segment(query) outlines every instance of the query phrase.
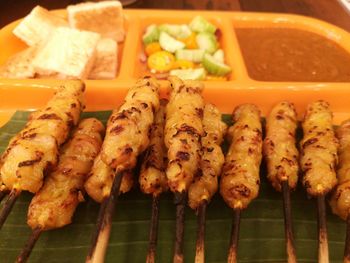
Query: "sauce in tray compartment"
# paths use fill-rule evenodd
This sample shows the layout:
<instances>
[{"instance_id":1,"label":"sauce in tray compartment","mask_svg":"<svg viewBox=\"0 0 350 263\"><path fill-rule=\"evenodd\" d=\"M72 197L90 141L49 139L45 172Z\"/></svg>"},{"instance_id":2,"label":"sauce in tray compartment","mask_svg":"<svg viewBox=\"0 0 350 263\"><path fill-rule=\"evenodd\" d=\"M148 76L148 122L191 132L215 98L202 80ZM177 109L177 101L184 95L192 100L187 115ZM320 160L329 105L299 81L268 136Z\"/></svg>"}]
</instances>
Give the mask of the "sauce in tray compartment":
<instances>
[{"instance_id":1,"label":"sauce in tray compartment","mask_svg":"<svg viewBox=\"0 0 350 263\"><path fill-rule=\"evenodd\" d=\"M314 82L318 81L327 82L346 82L350 81L350 54L336 43L321 36L314 33L296 29L284 28L237 28L236 32L246 65L250 77L256 80L265 81L307 81Z\"/></svg>"}]
</instances>

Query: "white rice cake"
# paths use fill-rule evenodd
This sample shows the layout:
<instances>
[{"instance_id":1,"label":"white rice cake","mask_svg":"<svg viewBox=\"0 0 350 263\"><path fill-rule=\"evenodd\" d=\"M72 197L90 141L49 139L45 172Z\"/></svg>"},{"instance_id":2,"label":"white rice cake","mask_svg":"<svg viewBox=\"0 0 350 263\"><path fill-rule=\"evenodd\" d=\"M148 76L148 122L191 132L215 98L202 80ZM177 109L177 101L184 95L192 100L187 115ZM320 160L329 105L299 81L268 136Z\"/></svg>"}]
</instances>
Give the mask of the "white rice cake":
<instances>
[{"instance_id":1,"label":"white rice cake","mask_svg":"<svg viewBox=\"0 0 350 263\"><path fill-rule=\"evenodd\" d=\"M48 76L53 75L57 76L58 78L69 79L83 79L87 78L92 68L95 60L97 44L100 39L100 34L63 27L58 27L45 44L40 49L33 62L34 70L40 75Z\"/></svg>"},{"instance_id":2,"label":"white rice cake","mask_svg":"<svg viewBox=\"0 0 350 263\"><path fill-rule=\"evenodd\" d=\"M107 38L99 40L97 47L97 51L96 58L93 68L90 73L89 79L113 79L116 77L118 62L118 57L117 59L118 51L118 46L115 40Z\"/></svg>"},{"instance_id":3,"label":"white rice cake","mask_svg":"<svg viewBox=\"0 0 350 263\"><path fill-rule=\"evenodd\" d=\"M40 6L36 6L19 24L13 31L14 34L28 45L31 46L39 44L46 40L54 30L58 27L69 26L67 21L60 17L50 12L46 9Z\"/></svg>"},{"instance_id":4,"label":"white rice cake","mask_svg":"<svg viewBox=\"0 0 350 263\"><path fill-rule=\"evenodd\" d=\"M36 73L32 64L32 61L35 56L37 52L37 47L30 47L12 56L7 60L5 64L0 67L0 78L20 79L33 78L35 77L35 73Z\"/></svg>"},{"instance_id":5,"label":"white rice cake","mask_svg":"<svg viewBox=\"0 0 350 263\"><path fill-rule=\"evenodd\" d=\"M105 38L111 38L118 42L122 42L125 36L123 11L121 3L118 1L103 1L95 3L90 2L73 5L67 7L68 16L68 20L71 27L83 30L96 32L100 34Z\"/></svg>"}]
</instances>

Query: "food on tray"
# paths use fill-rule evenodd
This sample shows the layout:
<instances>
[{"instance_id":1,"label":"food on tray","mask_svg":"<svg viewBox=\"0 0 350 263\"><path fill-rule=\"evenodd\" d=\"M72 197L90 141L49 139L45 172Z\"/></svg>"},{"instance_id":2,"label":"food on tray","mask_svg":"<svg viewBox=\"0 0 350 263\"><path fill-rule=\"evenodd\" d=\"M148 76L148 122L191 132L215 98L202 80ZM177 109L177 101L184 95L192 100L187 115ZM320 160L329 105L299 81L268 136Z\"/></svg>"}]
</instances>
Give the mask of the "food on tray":
<instances>
[{"instance_id":1,"label":"food on tray","mask_svg":"<svg viewBox=\"0 0 350 263\"><path fill-rule=\"evenodd\" d=\"M67 7L68 16L68 20L71 27L82 30L95 32L100 34L103 38L111 38L118 42L122 42L125 36L124 23L124 19L122 5L119 1L99 1L98 3L94 3L90 2L86 3L82 3L75 5L71 5Z\"/></svg>"},{"instance_id":2,"label":"food on tray","mask_svg":"<svg viewBox=\"0 0 350 263\"><path fill-rule=\"evenodd\" d=\"M29 46L33 46L36 45L41 44L46 41L52 32L58 27L68 26L68 22L63 18L55 14L40 6L36 6L31 12L30 14L25 17L13 31L14 34L23 41Z\"/></svg>"},{"instance_id":3,"label":"food on tray","mask_svg":"<svg viewBox=\"0 0 350 263\"><path fill-rule=\"evenodd\" d=\"M204 106L204 101L202 95L203 85L197 82L188 82L184 83L179 79L175 77L170 77L171 85L172 88L166 113L165 136L165 144L168 149L168 164L166 172L169 187L171 191L181 193L188 190L188 188L191 184L193 179L199 168L201 146L200 141L203 134L203 127L202 122Z\"/></svg>"},{"instance_id":4,"label":"food on tray","mask_svg":"<svg viewBox=\"0 0 350 263\"><path fill-rule=\"evenodd\" d=\"M266 136L264 140L263 150L267 165L267 170L268 172L267 177L271 182L273 187L278 191L282 191L282 182L287 181L290 189L294 189L297 186L299 166L298 162L299 158L299 153L296 147L296 140L295 135L297 127L297 116L295 108L293 104L287 101L283 101L274 106L266 122Z\"/></svg>"},{"instance_id":5,"label":"food on tray","mask_svg":"<svg viewBox=\"0 0 350 263\"><path fill-rule=\"evenodd\" d=\"M300 143L301 153L300 166L304 174L302 182L308 193L313 196L322 195L329 192L337 183L336 174L335 170L338 162L337 152L338 146L338 141L334 134L332 120L332 114L328 103L324 101L317 101L308 105L302 125L304 137Z\"/></svg>"},{"instance_id":6,"label":"food on tray","mask_svg":"<svg viewBox=\"0 0 350 263\"><path fill-rule=\"evenodd\" d=\"M230 140L230 147L226 156L220 183L220 192L224 200L231 208L240 210L245 209L252 200L257 197L259 191L260 179L259 173L260 169L260 164L262 156L262 128L260 118L260 110L254 104L244 104L239 106L234 110L233 117L234 125L229 128L228 133Z\"/></svg>"},{"instance_id":7,"label":"food on tray","mask_svg":"<svg viewBox=\"0 0 350 263\"><path fill-rule=\"evenodd\" d=\"M231 67L225 64L225 56L224 51L220 48L219 39L216 33L219 30L214 25L201 16L197 16L188 24L164 24L158 25L152 24L147 27L142 38L145 52L147 56L147 65L151 73L165 73L176 76L183 79L196 80L226 80L231 71ZM223 78L212 78L219 76Z\"/></svg>"},{"instance_id":8,"label":"food on tray","mask_svg":"<svg viewBox=\"0 0 350 263\"><path fill-rule=\"evenodd\" d=\"M0 77L5 78L49 78L72 79L111 79L115 78L117 74L118 58L118 45L116 41L120 42L124 40L125 31L124 28L124 20L121 3L117 1L105 1L96 3L84 3L67 7L69 24L67 20L39 6L35 7L29 15L25 17L13 31L15 35L27 43L30 47L20 52L9 58L7 62L0 67Z\"/></svg>"},{"instance_id":9,"label":"food on tray","mask_svg":"<svg viewBox=\"0 0 350 263\"><path fill-rule=\"evenodd\" d=\"M47 170L56 166L58 159L59 146L67 139L70 129L78 123L80 113L83 108L83 97L84 85L79 81L64 85L59 88L55 94L46 105L44 109L34 112L30 117L24 129L17 134L11 141L3 156L3 164L0 171L0 175L3 182L9 190L14 190L19 192L24 190L36 193L42 186L45 173Z\"/></svg>"},{"instance_id":10,"label":"food on tray","mask_svg":"<svg viewBox=\"0 0 350 263\"><path fill-rule=\"evenodd\" d=\"M36 73L34 67L32 63L32 59L34 58L37 53L37 47L33 46L13 55L6 61L4 65L0 66L0 78L16 78L21 79L28 78L32 78L34 77Z\"/></svg>"},{"instance_id":11,"label":"food on tray","mask_svg":"<svg viewBox=\"0 0 350 263\"><path fill-rule=\"evenodd\" d=\"M160 105L159 109L156 114L154 122L150 130L150 142L148 147L145 151L145 154L142 163L139 179L140 188L144 193L151 194L154 196L157 196L168 189L167 180L165 173L165 170L167 162L167 149L164 143L164 136L165 114L166 110L167 100L164 99L160 100Z\"/></svg>"},{"instance_id":12,"label":"food on tray","mask_svg":"<svg viewBox=\"0 0 350 263\"><path fill-rule=\"evenodd\" d=\"M221 148L221 143L222 143L228 126L221 120L221 112L212 104L206 104L204 108L203 117L203 125L204 135L201 139L202 153L200 164L200 172L195 178L189 189L189 206L193 209L197 209L202 201L209 202L218 189L218 179L221 173L221 170L224 163L224 155Z\"/></svg>"},{"instance_id":13,"label":"food on tray","mask_svg":"<svg viewBox=\"0 0 350 263\"><path fill-rule=\"evenodd\" d=\"M94 64L96 57L96 51L98 43L100 39L100 35L92 32L84 31L80 31L75 29L64 27L59 27L53 32L51 37L47 41L34 58L32 62L35 72L41 76L56 76L57 78L78 79L83 79L87 78Z\"/></svg>"},{"instance_id":14,"label":"food on tray","mask_svg":"<svg viewBox=\"0 0 350 263\"><path fill-rule=\"evenodd\" d=\"M235 29L246 66L250 77L256 80L267 81L310 81L315 82L319 81L336 82L350 82L350 55L345 49L332 40L317 34L297 29L285 28L237 28Z\"/></svg>"},{"instance_id":15,"label":"food on tray","mask_svg":"<svg viewBox=\"0 0 350 263\"><path fill-rule=\"evenodd\" d=\"M84 200L82 191L85 179L91 168L93 161L99 152L102 141L104 130L103 124L97 119L92 118L82 120L72 135L70 140L63 146L60 154L59 163L52 173L47 176L44 184L40 191L36 193L30 204L28 214L28 223L32 229L39 228L46 230L61 227L70 223L74 212L78 204Z\"/></svg>"},{"instance_id":16,"label":"food on tray","mask_svg":"<svg viewBox=\"0 0 350 263\"><path fill-rule=\"evenodd\" d=\"M330 202L331 207L333 212L339 216L344 220L348 220L350 212L350 175L349 171L350 165L350 121L346 120L341 124L336 133L340 143L339 152L339 165L337 171L338 184L335 190L332 195Z\"/></svg>"},{"instance_id":17,"label":"food on tray","mask_svg":"<svg viewBox=\"0 0 350 263\"><path fill-rule=\"evenodd\" d=\"M95 62L92 69L89 74L89 79L113 79L116 75L118 64L117 56L118 52L118 46L116 42L112 39L107 38L103 38L98 41L96 51L96 55Z\"/></svg>"}]
</instances>

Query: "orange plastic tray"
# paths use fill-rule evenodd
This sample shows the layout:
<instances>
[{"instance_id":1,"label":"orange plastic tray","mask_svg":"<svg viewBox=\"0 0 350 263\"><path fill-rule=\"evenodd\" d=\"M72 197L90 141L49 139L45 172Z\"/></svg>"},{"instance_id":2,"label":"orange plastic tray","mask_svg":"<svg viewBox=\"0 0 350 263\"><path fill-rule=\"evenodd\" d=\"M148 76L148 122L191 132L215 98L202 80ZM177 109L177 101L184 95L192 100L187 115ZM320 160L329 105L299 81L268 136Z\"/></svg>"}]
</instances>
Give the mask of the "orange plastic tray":
<instances>
[{"instance_id":1,"label":"orange plastic tray","mask_svg":"<svg viewBox=\"0 0 350 263\"><path fill-rule=\"evenodd\" d=\"M265 115L272 106L279 101L287 99L295 103L300 115L309 102L319 99L324 99L331 103L336 124L350 116L350 83L286 82L263 82L252 80L248 75L235 33L235 27L284 27L300 29L313 32L335 41L350 53L350 34L343 30L330 24L315 19L294 15L258 13L226 12L146 10L125 10L126 26L127 34L119 55L119 66L118 75L115 80L86 80L86 86L87 110L103 110L115 108L122 101L128 87L132 85L138 77L144 74L139 59L142 47L141 37L147 25L154 23L187 23L196 15L202 15L218 26L222 32L221 44L226 56L226 62L234 69L228 82L205 82L204 98L208 101L216 104L222 112L229 113L237 105L243 103L256 103ZM38 108L43 106L52 93L54 86L59 85L63 81L48 79L24 80L12 80L0 79L0 126L4 124L17 109L25 110ZM12 33L13 28L20 22L16 21L0 30L0 66L11 55L25 48L25 44L16 38ZM55 10L59 15L66 16L66 12L62 10ZM165 82L163 81L162 95L165 91Z\"/></svg>"}]
</instances>

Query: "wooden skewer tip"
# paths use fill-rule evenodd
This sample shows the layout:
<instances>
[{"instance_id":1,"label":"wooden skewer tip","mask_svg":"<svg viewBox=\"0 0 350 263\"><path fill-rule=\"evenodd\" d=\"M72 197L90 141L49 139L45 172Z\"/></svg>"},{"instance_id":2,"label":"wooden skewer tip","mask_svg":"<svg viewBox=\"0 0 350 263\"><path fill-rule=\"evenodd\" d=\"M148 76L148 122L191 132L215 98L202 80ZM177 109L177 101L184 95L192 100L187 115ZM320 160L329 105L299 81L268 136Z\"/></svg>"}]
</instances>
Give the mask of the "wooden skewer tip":
<instances>
[{"instance_id":1,"label":"wooden skewer tip","mask_svg":"<svg viewBox=\"0 0 350 263\"><path fill-rule=\"evenodd\" d=\"M115 204L119 195L121 182L122 181L123 173L117 173L114 178L110 194L107 198L104 199L101 205L94 234L93 234L91 246L87 257L86 262L91 262L95 263L104 262L105 255L108 245L110 234L112 219L114 212L115 208Z\"/></svg>"},{"instance_id":2,"label":"wooden skewer tip","mask_svg":"<svg viewBox=\"0 0 350 263\"><path fill-rule=\"evenodd\" d=\"M206 215L207 201L203 200L200 204L198 208L198 226L197 233L196 248L195 263L204 263L205 261L205 233L206 219Z\"/></svg>"},{"instance_id":3,"label":"wooden skewer tip","mask_svg":"<svg viewBox=\"0 0 350 263\"><path fill-rule=\"evenodd\" d=\"M150 229L149 240L149 244L148 251L146 259L146 263L154 263L155 261L156 250L157 244L158 231L159 219L159 205L160 199L159 195L153 195L152 202L152 211Z\"/></svg>"},{"instance_id":4,"label":"wooden skewer tip","mask_svg":"<svg viewBox=\"0 0 350 263\"><path fill-rule=\"evenodd\" d=\"M234 210L232 225L231 235L230 244L227 263L236 263L237 261L237 252L239 236L240 221L241 211L240 209L235 209L237 210Z\"/></svg>"},{"instance_id":5,"label":"wooden skewer tip","mask_svg":"<svg viewBox=\"0 0 350 263\"><path fill-rule=\"evenodd\" d=\"M285 228L286 244L286 248L288 260L288 263L297 263L295 246L293 231L292 222L291 210L291 206L290 193L289 184L287 180L283 181L282 182L283 204L284 214L284 224Z\"/></svg>"},{"instance_id":6,"label":"wooden skewer tip","mask_svg":"<svg viewBox=\"0 0 350 263\"><path fill-rule=\"evenodd\" d=\"M328 240L327 231L326 216L325 195L321 195L317 196L318 217L318 238L319 242L318 253L318 262L321 263L329 263L329 259Z\"/></svg>"},{"instance_id":7,"label":"wooden skewer tip","mask_svg":"<svg viewBox=\"0 0 350 263\"><path fill-rule=\"evenodd\" d=\"M349 214L346 221L346 238L345 242L344 257L344 263L350 263L350 214Z\"/></svg>"},{"instance_id":8,"label":"wooden skewer tip","mask_svg":"<svg viewBox=\"0 0 350 263\"><path fill-rule=\"evenodd\" d=\"M4 204L0 213L0 229L1 229L11 211L15 203L21 192L21 191L14 189L13 188L9 194Z\"/></svg>"},{"instance_id":9,"label":"wooden skewer tip","mask_svg":"<svg viewBox=\"0 0 350 263\"><path fill-rule=\"evenodd\" d=\"M179 192L175 193L174 197L174 201L176 206L176 228L175 245L174 250L173 263L184 263L183 250L184 229L185 219L185 214L186 196L186 192L182 191L184 192L179 193Z\"/></svg>"},{"instance_id":10,"label":"wooden skewer tip","mask_svg":"<svg viewBox=\"0 0 350 263\"><path fill-rule=\"evenodd\" d=\"M16 263L26 263L32 251L34 246L39 238L42 231L42 228L34 228L26 244L19 255L16 260Z\"/></svg>"}]
</instances>

